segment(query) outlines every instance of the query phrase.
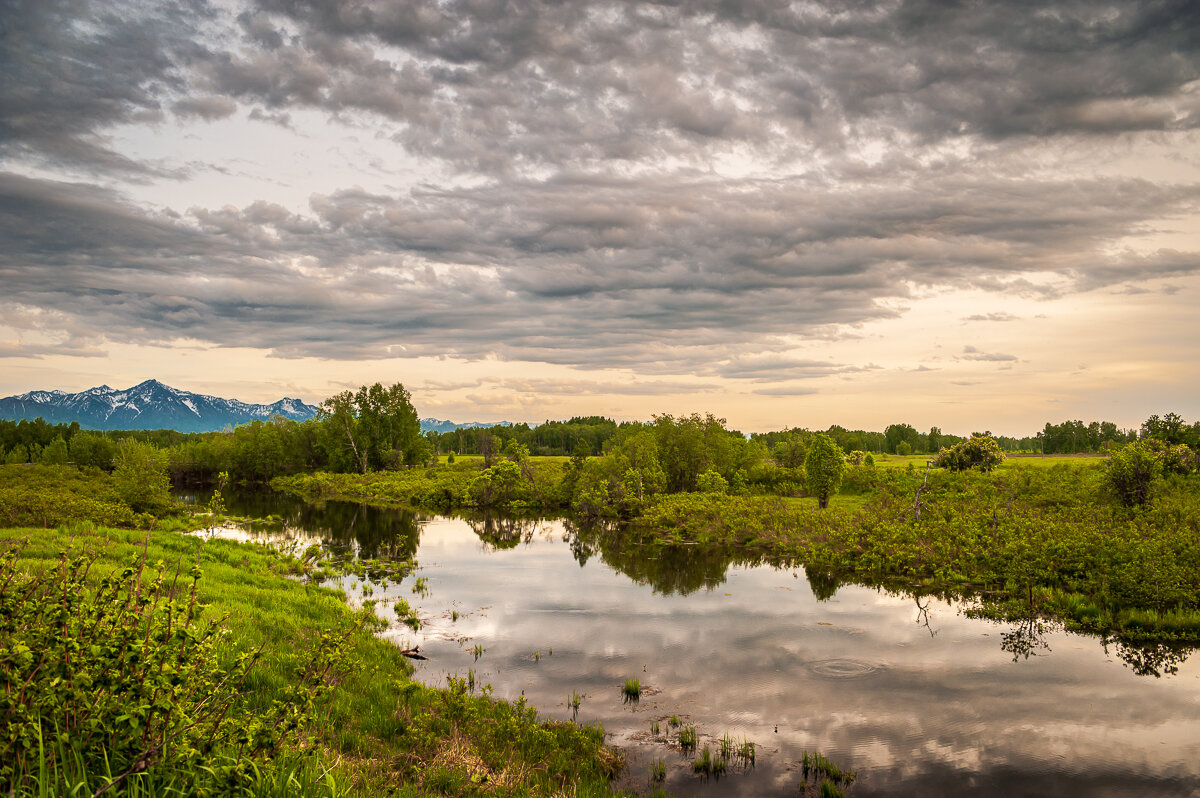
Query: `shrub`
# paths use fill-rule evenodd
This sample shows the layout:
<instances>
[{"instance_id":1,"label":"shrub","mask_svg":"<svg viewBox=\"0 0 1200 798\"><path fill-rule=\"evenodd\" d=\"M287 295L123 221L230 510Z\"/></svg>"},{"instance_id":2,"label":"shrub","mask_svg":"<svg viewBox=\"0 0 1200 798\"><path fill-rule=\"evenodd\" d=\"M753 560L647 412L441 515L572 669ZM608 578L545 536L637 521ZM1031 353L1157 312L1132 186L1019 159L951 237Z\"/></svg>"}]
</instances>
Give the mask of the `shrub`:
<instances>
[{"instance_id":1,"label":"shrub","mask_svg":"<svg viewBox=\"0 0 1200 798\"><path fill-rule=\"evenodd\" d=\"M935 465L954 471L960 471L974 468L984 472L991 471L1003 462L1004 456L994 438L986 435L972 435L972 437L949 448L942 448L934 461Z\"/></svg>"},{"instance_id":2,"label":"shrub","mask_svg":"<svg viewBox=\"0 0 1200 798\"><path fill-rule=\"evenodd\" d=\"M1161 481L1163 471L1162 462L1150 445L1144 442L1136 442L1127 445L1118 450L1110 457L1105 470L1105 485L1120 503L1128 507L1145 506L1149 502L1155 487Z\"/></svg>"},{"instance_id":3,"label":"shrub","mask_svg":"<svg viewBox=\"0 0 1200 798\"><path fill-rule=\"evenodd\" d=\"M714 470L710 469L699 475L697 479L697 488L700 493L726 493L728 488L728 484L727 480Z\"/></svg>"},{"instance_id":4,"label":"shrub","mask_svg":"<svg viewBox=\"0 0 1200 798\"><path fill-rule=\"evenodd\" d=\"M97 589L87 588L91 559L63 554L57 566L31 576L16 568L17 550L11 549L0 558L0 605L5 609L0 624L0 710L0 784L5 794L23 794L36 783L39 789L86 795L110 782L137 781L139 773L155 774L193 794L230 794L244 791L263 775L260 767L286 746L293 749L339 657L340 640L326 636L288 698L254 712L246 697L246 680L259 658L258 650L224 663L219 655L225 630L221 622L201 622L197 588L201 575L198 565L185 573L165 574L161 565L150 575L137 560L99 581Z\"/></svg>"}]
</instances>

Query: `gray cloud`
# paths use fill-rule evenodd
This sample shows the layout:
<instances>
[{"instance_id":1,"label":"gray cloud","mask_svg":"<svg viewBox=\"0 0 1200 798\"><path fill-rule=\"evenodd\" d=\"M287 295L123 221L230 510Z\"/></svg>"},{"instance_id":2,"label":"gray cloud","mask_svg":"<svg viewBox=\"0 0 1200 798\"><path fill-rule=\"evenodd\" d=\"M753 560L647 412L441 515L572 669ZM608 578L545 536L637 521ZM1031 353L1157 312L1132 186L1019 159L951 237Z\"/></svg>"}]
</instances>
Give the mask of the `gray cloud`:
<instances>
[{"instance_id":1,"label":"gray cloud","mask_svg":"<svg viewBox=\"0 0 1200 798\"><path fill-rule=\"evenodd\" d=\"M1004 322L1019 320L1020 317L1004 312L992 312L984 314L973 314L969 316L963 317L963 321L975 321Z\"/></svg>"},{"instance_id":2,"label":"gray cloud","mask_svg":"<svg viewBox=\"0 0 1200 798\"><path fill-rule=\"evenodd\" d=\"M973 361L994 362L1011 362L1019 360L1016 356L1010 354L981 352L974 346L968 345L963 347L963 352L958 359Z\"/></svg>"},{"instance_id":3,"label":"gray cloud","mask_svg":"<svg viewBox=\"0 0 1200 798\"><path fill-rule=\"evenodd\" d=\"M703 175L656 181L578 176L456 190L420 190L402 198L349 190L313 197L311 216L259 201L242 208L192 209L185 219L136 209L108 190L0 174L0 232L7 244L0 268L10 300L84 320L113 339L160 340L186 336L223 344L266 348L281 357L351 358L443 354L474 358L490 355L594 367L634 367L645 373L691 373L756 381L781 381L852 373L865 367L772 354L786 348L779 335L815 336L828 327L897 315L882 299L904 299L910 284L1023 291L1025 276L1053 261L1074 290L1200 272L1200 257L1183 253L1110 258L1101 250L1146 218L1196 206L1196 188L1161 188L1142 181L1018 184L998 201L978 182L950 175L901 192L889 184L865 185L851 196L809 180L717 181ZM963 360L1016 361L1017 357L965 348ZM1074 202L1083 192L1095 198L1089 207Z\"/></svg>"},{"instance_id":4,"label":"gray cloud","mask_svg":"<svg viewBox=\"0 0 1200 798\"><path fill-rule=\"evenodd\" d=\"M641 4L248 0L230 11L199 0L178 4L27 0L6 5L0 46L0 151L13 171L0 175L0 267L11 326L45 332L51 318L65 336L59 353L95 351L97 339L158 343L180 337L270 350L277 357L363 358L437 354L528 359L587 368L629 367L645 375L695 374L760 383L785 383L855 373L869 367L789 355L798 340L835 339L851 325L900 316L917 287L961 288L1044 298L1103 288L1132 293L1200 272L1200 253L1169 250L1125 252L1123 240L1200 211L1200 186L1108 177L1059 176L1044 166L1046 141L1101 146L1149 131L1169 136L1200 127L1200 20L1187 2L1066 2L1021 8L911 1L882 4L689 3L677 6ZM192 167L141 161L110 139L117 129L221 120L243 116L287 128L308 124L314 110L460 177L454 183L313 193L305 214L251 198L176 215L134 205L115 183L80 183L80 175L139 181L186 177ZM967 350L959 360L1015 362L1018 356ZM1007 321L1007 313L978 313L964 321ZM669 381L646 380L647 390L669 390ZM71 179L33 178L48 169Z\"/></svg>"}]
</instances>

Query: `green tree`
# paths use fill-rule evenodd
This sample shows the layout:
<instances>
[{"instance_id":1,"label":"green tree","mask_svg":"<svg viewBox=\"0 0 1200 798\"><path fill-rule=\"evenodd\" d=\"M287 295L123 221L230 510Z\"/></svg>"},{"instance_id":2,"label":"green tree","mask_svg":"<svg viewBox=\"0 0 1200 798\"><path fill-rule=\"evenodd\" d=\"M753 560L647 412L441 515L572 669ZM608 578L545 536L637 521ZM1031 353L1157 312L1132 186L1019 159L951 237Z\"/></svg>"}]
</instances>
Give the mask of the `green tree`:
<instances>
[{"instance_id":1,"label":"green tree","mask_svg":"<svg viewBox=\"0 0 1200 798\"><path fill-rule=\"evenodd\" d=\"M899 454L898 449L901 443L907 443L910 448L910 454L918 445L920 436L916 429L908 424L892 424L885 429L885 446L888 453Z\"/></svg>"},{"instance_id":2,"label":"green tree","mask_svg":"<svg viewBox=\"0 0 1200 798\"><path fill-rule=\"evenodd\" d=\"M67 463L69 459L68 447L66 441L60 436L55 439L45 446L41 454L40 463L48 465L63 465Z\"/></svg>"},{"instance_id":3,"label":"green tree","mask_svg":"<svg viewBox=\"0 0 1200 798\"><path fill-rule=\"evenodd\" d=\"M813 437L804 462L808 493L817 495L819 507L823 509L827 508L830 496L835 493L840 485L845 469L845 463L843 451L833 439L826 434L820 433Z\"/></svg>"},{"instance_id":4,"label":"green tree","mask_svg":"<svg viewBox=\"0 0 1200 798\"><path fill-rule=\"evenodd\" d=\"M1142 438L1154 438L1170 444L1184 443L1187 436L1187 428L1182 417L1172 412L1163 416L1153 415L1142 425L1141 432Z\"/></svg>"},{"instance_id":5,"label":"green tree","mask_svg":"<svg viewBox=\"0 0 1200 798\"><path fill-rule=\"evenodd\" d=\"M22 444L17 444L10 449L6 454L4 462L7 464L23 464L29 462L29 453L27 447Z\"/></svg>"},{"instance_id":6,"label":"green tree","mask_svg":"<svg viewBox=\"0 0 1200 798\"><path fill-rule=\"evenodd\" d=\"M336 470L353 470L361 473L418 462L428 452L421 444L419 420L407 390L399 383L387 388L376 382L373 386L364 386L355 393L344 391L322 402L320 409L321 440L330 464Z\"/></svg>"},{"instance_id":7,"label":"green tree","mask_svg":"<svg viewBox=\"0 0 1200 798\"><path fill-rule=\"evenodd\" d=\"M154 446L131 438L123 439L117 451L113 480L118 496L136 512L161 513L172 505L166 453Z\"/></svg>"},{"instance_id":8,"label":"green tree","mask_svg":"<svg viewBox=\"0 0 1200 798\"><path fill-rule=\"evenodd\" d=\"M108 470L113 467L117 451L117 443L102 433L89 431L84 431L74 435L69 442L70 458L76 465L85 466L92 466Z\"/></svg>"}]
</instances>

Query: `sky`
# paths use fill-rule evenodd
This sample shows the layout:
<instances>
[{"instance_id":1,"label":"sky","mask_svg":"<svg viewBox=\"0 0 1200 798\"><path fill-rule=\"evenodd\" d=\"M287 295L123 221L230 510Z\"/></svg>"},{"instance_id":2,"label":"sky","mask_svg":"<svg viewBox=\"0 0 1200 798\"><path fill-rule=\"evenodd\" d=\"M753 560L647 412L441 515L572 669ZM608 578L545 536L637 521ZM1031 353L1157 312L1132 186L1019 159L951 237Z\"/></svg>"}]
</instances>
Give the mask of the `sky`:
<instances>
[{"instance_id":1,"label":"sky","mask_svg":"<svg viewBox=\"0 0 1200 798\"><path fill-rule=\"evenodd\" d=\"M890 423L1025 436L1062 419L1109 420L1133 428L1155 412L1200 418L1200 20L1194 0L1035 2L539 2L356 0L0 0L0 396L40 389L124 388L151 377L185 390L259 402L294 396L313 403L359 384L403 382L421 416L464 421L530 421L598 414L624 420L709 411L746 433L801 426L882 429Z\"/></svg>"}]
</instances>

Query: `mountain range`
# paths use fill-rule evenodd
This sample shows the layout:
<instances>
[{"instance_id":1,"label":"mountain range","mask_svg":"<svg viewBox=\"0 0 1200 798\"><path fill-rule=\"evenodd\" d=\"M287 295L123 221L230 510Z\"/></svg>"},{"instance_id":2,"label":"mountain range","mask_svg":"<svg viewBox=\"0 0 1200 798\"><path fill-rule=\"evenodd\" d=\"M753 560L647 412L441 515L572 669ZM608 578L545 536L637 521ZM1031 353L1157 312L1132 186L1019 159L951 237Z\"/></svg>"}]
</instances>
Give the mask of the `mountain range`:
<instances>
[{"instance_id":1,"label":"mountain range","mask_svg":"<svg viewBox=\"0 0 1200 798\"><path fill-rule=\"evenodd\" d=\"M284 398L271 404L255 404L179 390L151 378L123 391L103 385L77 393L67 393L60 390L40 390L0 399L0 418L17 421L41 418L51 424L78 422L84 428L97 430L172 429L184 432L204 432L218 430L256 420L268 420L276 416L297 420L311 418L319 409L295 398Z\"/></svg>"},{"instance_id":2,"label":"mountain range","mask_svg":"<svg viewBox=\"0 0 1200 798\"><path fill-rule=\"evenodd\" d=\"M0 399L0 418L16 421L40 418L51 424L78 422L82 428L97 430L128 430L171 429L183 432L208 432L277 416L299 421L313 417L319 408L294 398L284 398L272 404L250 404L241 401L182 391L151 379L123 391L103 385L77 393L69 393L59 390L37 390ZM431 418L420 419L421 431L449 432L457 429L498 425L509 426L510 422L486 423L475 422L459 423Z\"/></svg>"}]
</instances>

